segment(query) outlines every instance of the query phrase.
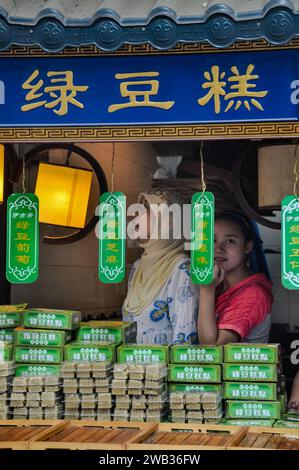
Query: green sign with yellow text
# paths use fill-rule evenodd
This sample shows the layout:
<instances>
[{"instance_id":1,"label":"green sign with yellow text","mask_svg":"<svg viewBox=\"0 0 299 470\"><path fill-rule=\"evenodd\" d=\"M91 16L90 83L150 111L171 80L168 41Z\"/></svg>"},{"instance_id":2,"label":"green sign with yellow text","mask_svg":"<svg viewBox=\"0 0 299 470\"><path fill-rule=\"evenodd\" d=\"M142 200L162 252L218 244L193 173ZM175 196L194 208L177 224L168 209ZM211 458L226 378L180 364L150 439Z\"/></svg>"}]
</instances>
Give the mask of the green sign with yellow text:
<instances>
[{"instance_id":1,"label":"green sign with yellow text","mask_svg":"<svg viewBox=\"0 0 299 470\"><path fill-rule=\"evenodd\" d=\"M192 227L191 250L191 277L193 283L206 285L211 283L213 279L214 263L214 195L210 192L196 192L192 198Z\"/></svg>"},{"instance_id":2,"label":"green sign with yellow text","mask_svg":"<svg viewBox=\"0 0 299 470\"><path fill-rule=\"evenodd\" d=\"M125 261L126 239L126 198L124 194L120 192L108 192L101 195L100 200L99 240L99 280L104 283L119 283L125 278Z\"/></svg>"},{"instance_id":3,"label":"green sign with yellow text","mask_svg":"<svg viewBox=\"0 0 299 470\"><path fill-rule=\"evenodd\" d=\"M283 198L281 209L281 227L282 237L281 241L282 245L281 268L281 280L282 284L286 289L293 290L299 289L299 199L294 196L290 195Z\"/></svg>"},{"instance_id":4,"label":"green sign with yellow text","mask_svg":"<svg viewBox=\"0 0 299 470\"><path fill-rule=\"evenodd\" d=\"M22 283L27 284L35 282L38 277L39 241L39 202L37 196L31 193L21 194L16 193L9 195L7 203L7 239L6 262L6 276L8 281L14 284Z\"/></svg>"}]
</instances>

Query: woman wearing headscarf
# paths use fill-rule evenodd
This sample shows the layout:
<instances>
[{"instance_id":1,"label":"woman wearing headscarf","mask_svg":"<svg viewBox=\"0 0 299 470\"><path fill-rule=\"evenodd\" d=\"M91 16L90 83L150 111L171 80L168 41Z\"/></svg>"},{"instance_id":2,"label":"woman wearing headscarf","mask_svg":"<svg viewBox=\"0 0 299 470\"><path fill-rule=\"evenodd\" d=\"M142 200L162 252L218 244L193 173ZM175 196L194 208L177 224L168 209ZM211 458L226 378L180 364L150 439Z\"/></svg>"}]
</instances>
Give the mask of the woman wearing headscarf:
<instances>
[{"instance_id":1,"label":"woman wearing headscarf","mask_svg":"<svg viewBox=\"0 0 299 470\"><path fill-rule=\"evenodd\" d=\"M127 295L122 310L124 321L137 321L137 344L197 344L198 289L192 284L190 276L190 261L184 250L184 241L182 237L174 239L174 223L168 224L168 218L163 217L163 208L168 207L173 203L179 203L182 210L182 202L176 193L148 191L150 192L140 194L138 200L147 208L146 218L139 217L139 226L145 223L149 226L148 221L154 219L154 226L147 233L147 240L138 239L138 244L144 251L141 257L133 265L129 278ZM166 228L170 228L168 240L162 236ZM158 214L154 214L151 207L161 208ZM149 236L155 231L156 228L156 237Z\"/></svg>"}]
</instances>

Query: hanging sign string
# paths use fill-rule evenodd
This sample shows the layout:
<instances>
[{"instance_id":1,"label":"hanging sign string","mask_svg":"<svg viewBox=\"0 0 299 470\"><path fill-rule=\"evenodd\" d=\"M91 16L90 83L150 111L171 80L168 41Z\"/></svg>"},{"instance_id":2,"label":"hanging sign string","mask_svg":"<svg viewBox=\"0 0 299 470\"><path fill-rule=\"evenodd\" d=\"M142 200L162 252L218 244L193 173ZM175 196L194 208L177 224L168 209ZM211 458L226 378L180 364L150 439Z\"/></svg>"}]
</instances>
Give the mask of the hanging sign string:
<instances>
[{"instance_id":1,"label":"hanging sign string","mask_svg":"<svg viewBox=\"0 0 299 470\"><path fill-rule=\"evenodd\" d=\"M295 150L295 157L294 172L295 177L294 188L293 190L295 198L298 199L298 194L297 189L299 176L297 170L297 143L296 141Z\"/></svg>"},{"instance_id":2,"label":"hanging sign string","mask_svg":"<svg viewBox=\"0 0 299 470\"><path fill-rule=\"evenodd\" d=\"M115 192L114 191L114 172L115 156L115 142L113 142L112 153L112 160L111 177L111 193Z\"/></svg>"},{"instance_id":3,"label":"hanging sign string","mask_svg":"<svg viewBox=\"0 0 299 470\"><path fill-rule=\"evenodd\" d=\"M25 155L23 152L22 161L22 187L23 193L24 195L26 191L25 184Z\"/></svg>"},{"instance_id":4,"label":"hanging sign string","mask_svg":"<svg viewBox=\"0 0 299 470\"><path fill-rule=\"evenodd\" d=\"M202 140L200 146L200 150L201 168L201 174L202 192L204 194L206 190L205 176L204 173L204 165L203 148L203 142Z\"/></svg>"}]
</instances>

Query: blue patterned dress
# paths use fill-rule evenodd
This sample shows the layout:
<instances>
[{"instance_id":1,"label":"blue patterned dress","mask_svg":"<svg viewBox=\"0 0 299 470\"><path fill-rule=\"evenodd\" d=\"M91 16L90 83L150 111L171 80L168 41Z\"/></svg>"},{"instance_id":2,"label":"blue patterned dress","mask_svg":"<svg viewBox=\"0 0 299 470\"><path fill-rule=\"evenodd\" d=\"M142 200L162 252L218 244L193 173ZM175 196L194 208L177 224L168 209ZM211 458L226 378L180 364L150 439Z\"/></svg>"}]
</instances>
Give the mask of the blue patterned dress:
<instances>
[{"instance_id":1,"label":"blue patterned dress","mask_svg":"<svg viewBox=\"0 0 299 470\"><path fill-rule=\"evenodd\" d=\"M186 260L180 260L175 266L170 276L162 289L156 299L149 305L137 316L123 309L122 314L124 321L137 321L137 344L194 344L198 343L197 334L197 323L199 296L197 287L192 284L190 276L190 262L187 257ZM128 287L129 289L133 275L141 260L137 260L133 265L129 278Z\"/></svg>"}]
</instances>

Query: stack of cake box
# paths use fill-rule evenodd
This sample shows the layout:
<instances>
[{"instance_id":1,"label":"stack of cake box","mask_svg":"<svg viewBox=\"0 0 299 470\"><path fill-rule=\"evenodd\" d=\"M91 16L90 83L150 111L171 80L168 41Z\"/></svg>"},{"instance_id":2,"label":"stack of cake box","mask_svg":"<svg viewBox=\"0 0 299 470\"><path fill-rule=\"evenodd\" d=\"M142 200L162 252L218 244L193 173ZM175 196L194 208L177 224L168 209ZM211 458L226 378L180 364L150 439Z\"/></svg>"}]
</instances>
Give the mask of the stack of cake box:
<instances>
[{"instance_id":1,"label":"stack of cake box","mask_svg":"<svg viewBox=\"0 0 299 470\"><path fill-rule=\"evenodd\" d=\"M169 383L169 396L170 418L171 422L204 423L219 423L223 417L222 398L222 372L223 350L221 346L181 346L179 345L170 347L170 359L168 379Z\"/></svg>"},{"instance_id":2,"label":"stack of cake box","mask_svg":"<svg viewBox=\"0 0 299 470\"><path fill-rule=\"evenodd\" d=\"M229 344L224 346L223 382L223 391L226 402L226 423L231 424L256 425L273 426L275 420L279 419L286 406L285 381L284 377L282 373L279 344L271 344L238 343L234 344Z\"/></svg>"}]
</instances>

